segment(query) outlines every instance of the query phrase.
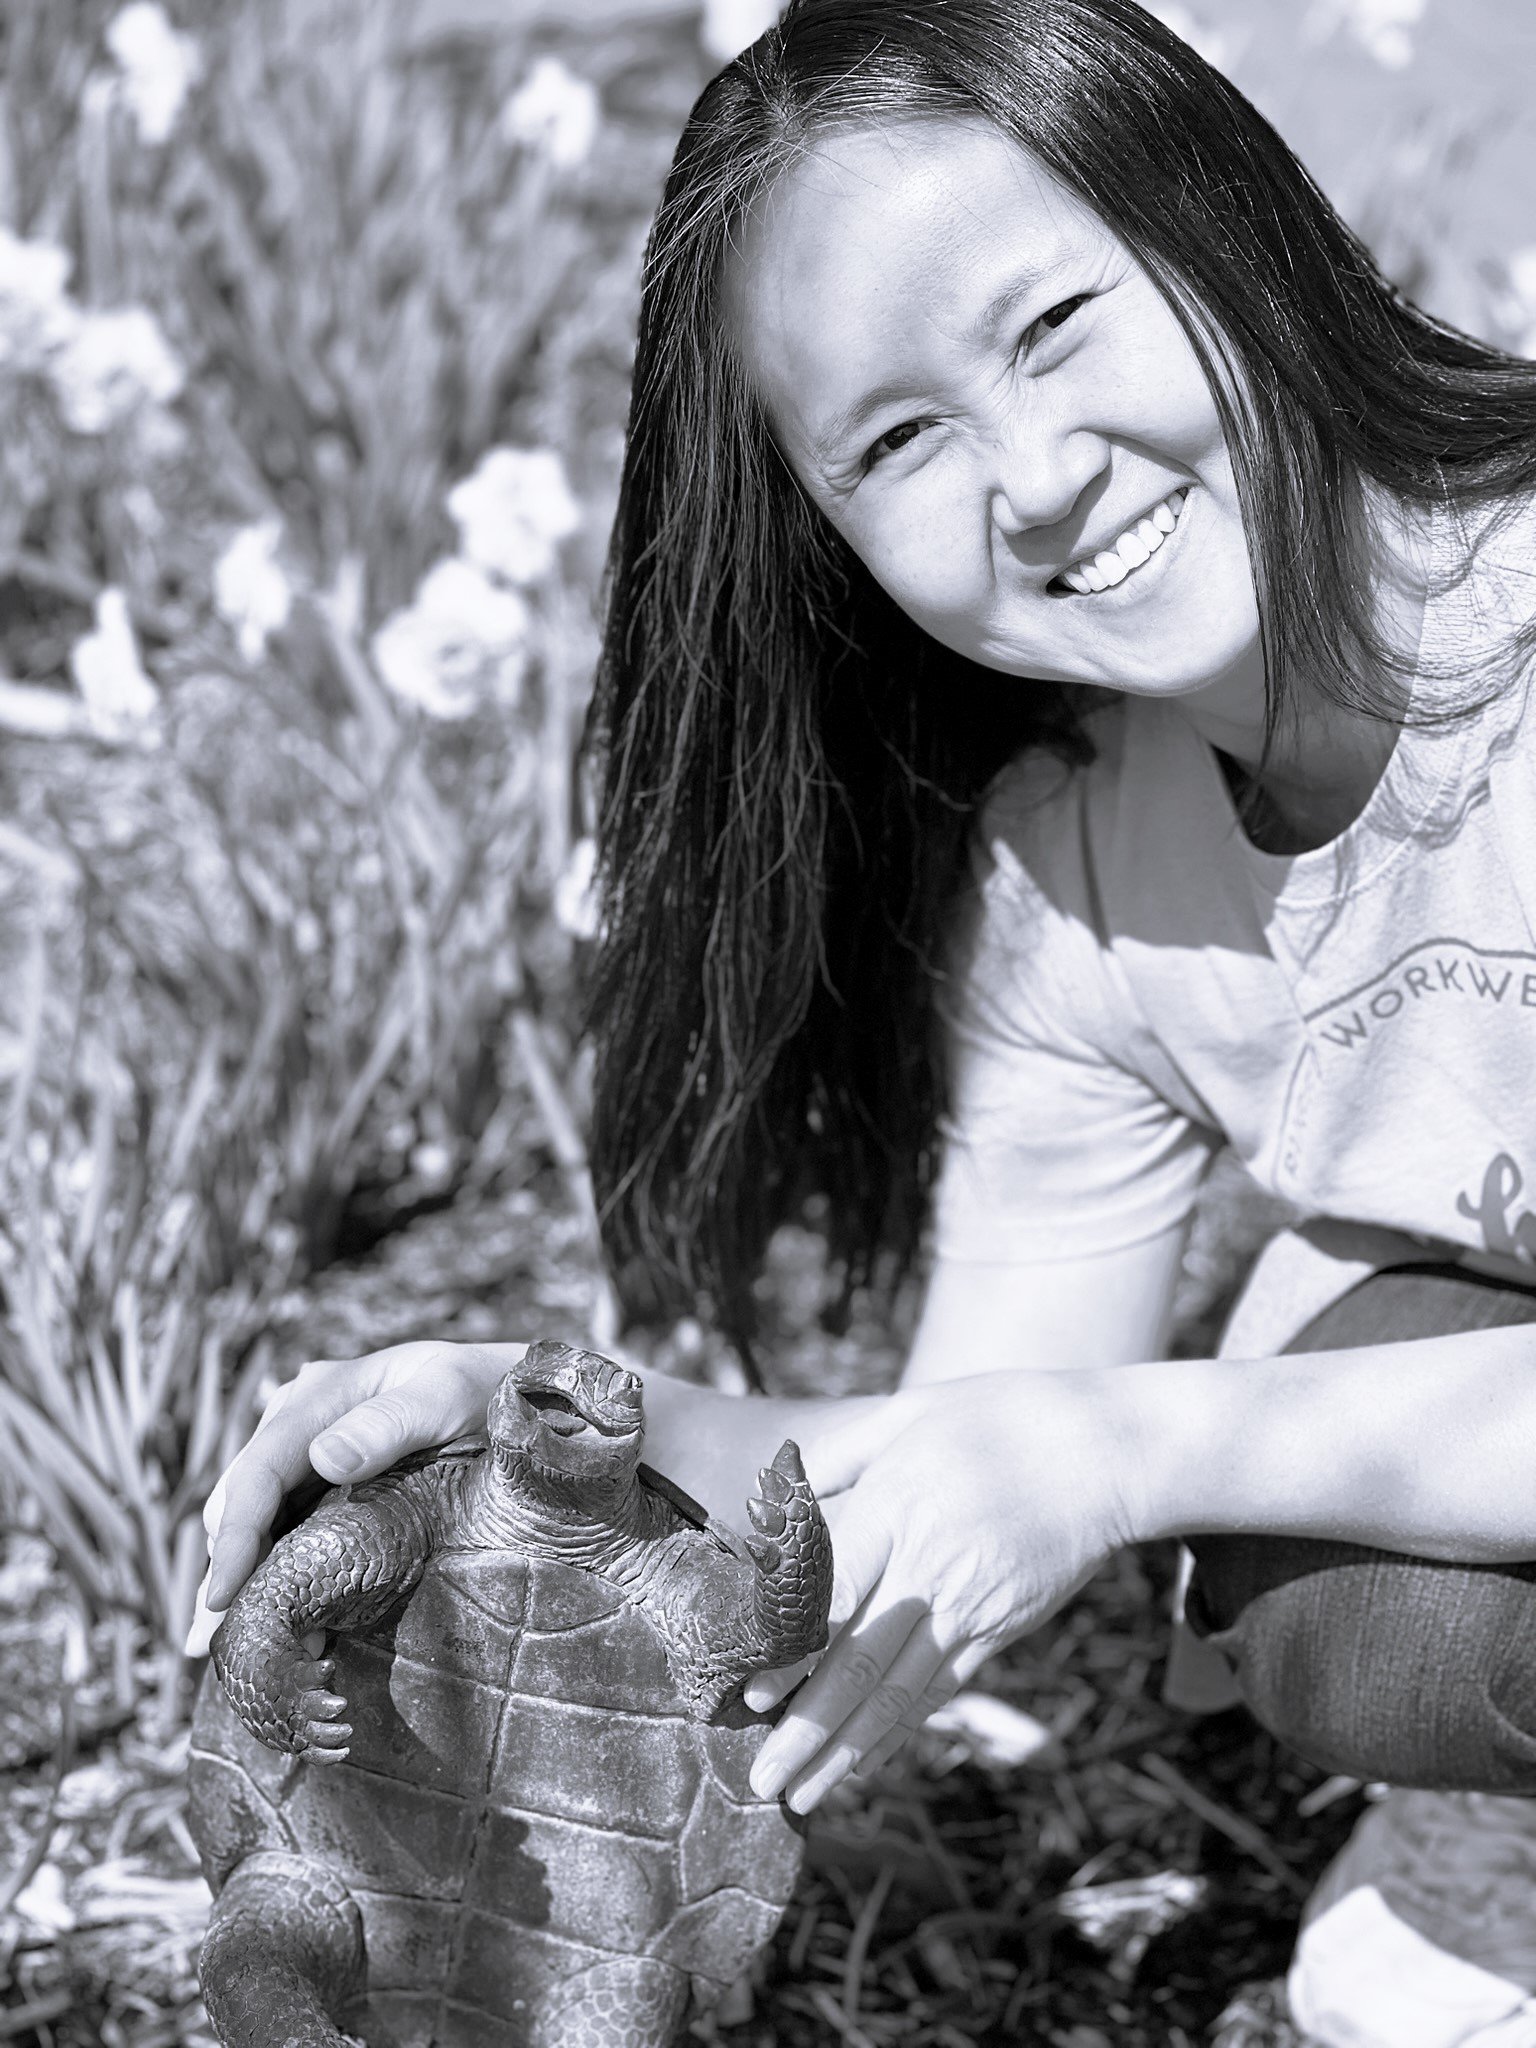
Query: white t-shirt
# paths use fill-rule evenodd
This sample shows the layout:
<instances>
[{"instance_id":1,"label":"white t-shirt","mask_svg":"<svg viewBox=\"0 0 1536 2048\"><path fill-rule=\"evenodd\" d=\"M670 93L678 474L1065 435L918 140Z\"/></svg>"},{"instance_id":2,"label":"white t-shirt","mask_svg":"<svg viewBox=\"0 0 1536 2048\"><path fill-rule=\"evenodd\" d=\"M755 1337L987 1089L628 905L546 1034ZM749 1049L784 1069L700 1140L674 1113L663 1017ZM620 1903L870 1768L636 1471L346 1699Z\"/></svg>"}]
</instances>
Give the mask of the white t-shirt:
<instances>
[{"instance_id":1,"label":"white t-shirt","mask_svg":"<svg viewBox=\"0 0 1536 2048\"><path fill-rule=\"evenodd\" d=\"M936 1249L948 1260L1026 1262L1129 1246L1185 1219L1213 1150L1229 1142L1259 1182L1313 1216L1405 1235L1439 1255L1491 1254L1494 1265L1536 1274L1536 722L1526 674L1463 723L1405 728L1366 809L1336 841L1292 858L1258 852L1243 833L1215 756L1173 704L1135 697L1113 701L1092 722L1098 758L1083 770L1028 756L1000 776L981 813L976 894L956 975L943 1001L951 1033L953 1106L935 1212ZM1447 687L1428 678L1447 660L1476 679L1512 627L1536 615L1536 504L1483 545L1470 575L1430 596L1422 623L1416 707ZM1366 1265L1385 1262L1396 1235L1361 1254Z\"/></svg>"}]
</instances>

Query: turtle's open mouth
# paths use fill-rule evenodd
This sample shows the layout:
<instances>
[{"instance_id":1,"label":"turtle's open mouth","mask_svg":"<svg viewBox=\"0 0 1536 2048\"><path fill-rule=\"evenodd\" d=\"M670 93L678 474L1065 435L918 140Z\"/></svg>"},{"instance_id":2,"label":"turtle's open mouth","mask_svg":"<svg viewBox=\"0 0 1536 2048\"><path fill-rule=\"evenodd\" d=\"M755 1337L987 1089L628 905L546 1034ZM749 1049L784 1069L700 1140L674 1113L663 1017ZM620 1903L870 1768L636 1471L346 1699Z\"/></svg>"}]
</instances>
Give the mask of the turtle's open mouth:
<instances>
[{"instance_id":1,"label":"turtle's open mouth","mask_svg":"<svg viewBox=\"0 0 1536 2048\"><path fill-rule=\"evenodd\" d=\"M522 1390L521 1398L542 1414L547 1429L563 1437L570 1437L580 1434L589 1427L599 1427L592 1418L582 1412L566 1395L550 1388L539 1387Z\"/></svg>"},{"instance_id":2,"label":"turtle's open mouth","mask_svg":"<svg viewBox=\"0 0 1536 2048\"><path fill-rule=\"evenodd\" d=\"M523 1387L519 1392L522 1400L541 1414L546 1428L555 1434L567 1438L577 1436L590 1429L604 1436L631 1434L637 1423L632 1410L617 1416L608 1416L580 1406L567 1394L550 1387Z\"/></svg>"}]
</instances>

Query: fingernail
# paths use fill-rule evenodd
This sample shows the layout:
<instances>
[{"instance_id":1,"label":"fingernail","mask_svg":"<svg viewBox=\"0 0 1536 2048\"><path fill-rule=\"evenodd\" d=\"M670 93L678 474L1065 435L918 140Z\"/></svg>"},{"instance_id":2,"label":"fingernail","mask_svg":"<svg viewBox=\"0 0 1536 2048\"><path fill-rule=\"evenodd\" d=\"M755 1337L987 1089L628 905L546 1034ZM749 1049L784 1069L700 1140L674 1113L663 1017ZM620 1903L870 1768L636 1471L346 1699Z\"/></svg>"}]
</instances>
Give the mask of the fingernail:
<instances>
[{"instance_id":1,"label":"fingernail","mask_svg":"<svg viewBox=\"0 0 1536 2048\"><path fill-rule=\"evenodd\" d=\"M788 1773L780 1769L775 1760L769 1758L765 1749L756 1759L749 1775L749 1782L752 1790L757 1797L767 1800L776 1797L787 1780Z\"/></svg>"},{"instance_id":2,"label":"fingernail","mask_svg":"<svg viewBox=\"0 0 1536 2048\"><path fill-rule=\"evenodd\" d=\"M224 1610L211 1607L207 1604L208 1584L206 1580L199 1591L193 1617L183 1652L189 1658L200 1658L208 1655L212 1637L224 1618Z\"/></svg>"},{"instance_id":3,"label":"fingernail","mask_svg":"<svg viewBox=\"0 0 1536 2048\"><path fill-rule=\"evenodd\" d=\"M316 1454L324 1458L331 1474L340 1479L346 1479L365 1462L366 1452L344 1436L325 1435L315 1440L311 1450L312 1463Z\"/></svg>"}]
</instances>

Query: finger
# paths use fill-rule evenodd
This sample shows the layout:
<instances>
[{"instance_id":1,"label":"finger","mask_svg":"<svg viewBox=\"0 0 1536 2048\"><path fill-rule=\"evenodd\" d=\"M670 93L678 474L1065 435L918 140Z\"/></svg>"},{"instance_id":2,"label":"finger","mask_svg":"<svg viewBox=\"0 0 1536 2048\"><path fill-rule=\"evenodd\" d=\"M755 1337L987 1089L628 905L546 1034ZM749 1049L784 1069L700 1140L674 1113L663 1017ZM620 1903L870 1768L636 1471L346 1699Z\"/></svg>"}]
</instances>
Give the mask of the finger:
<instances>
[{"instance_id":1,"label":"finger","mask_svg":"<svg viewBox=\"0 0 1536 2048\"><path fill-rule=\"evenodd\" d=\"M743 1700L750 1710L756 1713L769 1713L799 1684L813 1666L814 1657L805 1657L791 1665L754 1673L743 1689Z\"/></svg>"},{"instance_id":2,"label":"finger","mask_svg":"<svg viewBox=\"0 0 1536 2048\"><path fill-rule=\"evenodd\" d=\"M344 1414L313 1435L307 1455L316 1472L335 1483L355 1482L377 1475L411 1452L434 1447L484 1421L483 1409L475 1416L465 1402L461 1381L447 1373L435 1374L429 1370L414 1374L410 1380L349 1406Z\"/></svg>"},{"instance_id":3,"label":"finger","mask_svg":"<svg viewBox=\"0 0 1536 2048\"><path fill-rule=\"evenodd\" d=\"M301 1399L274 1401L264 1422L214 1486L203 1518L211 1531L211 1607L226 1607L255 1566L284 1494L312 1472L311 1445L317 1432L323 1432L357 1407L360 1395L371 1391L368 1359L308 1385Z\"/></svg>"},{"instance_id":4,"label":"finger","mask_svg":"<svg viewBox=\"0 0 1536 2048\"><path fill-rule=\"evenodd\" d=\"M290 1478L287 1464L272 1465L257 1451L255 1439L225 1473L223 1510L210 1549L210 1565L206 1599L210 1609L225 1609L258 1562L263 1544L287 1487L302 1475L302 1468Z\"/></svg>"},{"instance_id":5,"label":"finger","mask_svg":"<svg viewBox=\"0 0 1536 2048\"><path fill-rule=\"evenodd\" d=\"M952 1662L934 1639L931 1626L924 1623L914 1629L880 1681L785 1788L785 1800L794 1812L807 1813L880 1741L896 1729L902 1735L951 1696L958 1684L945 1669Z\"/></svg>"},{"instance_id":6,"label":"finger","mask_svg":"<svg viewBox=\"0 0 1536 2048\"><path fill-rule=\"evenodd\" d=\"M879 1687L906 1644L922 1610L910 1600L889 1608L875 1608L858 1616L835 1639L758 1754L750 1775L752 1790L761 1798L774 1798L818 1757L835 1731Z\"/></svg>"},{"instance_id":7,"label":"finger","mask_svg":"<svg viewBox=\"0 0 1536 2048\"><path fill-rule=\"evenodd\" d=\"M899 1726L890 1730L886 1736L864 1755L860 1762L853 1767L852 1775L862 1777L873 1776L887 1762L904 1747L916 1731L910 1727Z\"/></svg>"},{"instance_id":8,"label":"finger","mask_svg":"<svg viewBox=\"0 0 1536 2048\"><path fill-rule=\"evenodd\" d=\"M212 1637L223 1619L223 1610L209 1607L208 1595L212 1572L211 1565L198 1589L194 1606L194 1611L184 1648L184 1655L191 1660L208 1656Z\"/></svg>"}]
</instances>

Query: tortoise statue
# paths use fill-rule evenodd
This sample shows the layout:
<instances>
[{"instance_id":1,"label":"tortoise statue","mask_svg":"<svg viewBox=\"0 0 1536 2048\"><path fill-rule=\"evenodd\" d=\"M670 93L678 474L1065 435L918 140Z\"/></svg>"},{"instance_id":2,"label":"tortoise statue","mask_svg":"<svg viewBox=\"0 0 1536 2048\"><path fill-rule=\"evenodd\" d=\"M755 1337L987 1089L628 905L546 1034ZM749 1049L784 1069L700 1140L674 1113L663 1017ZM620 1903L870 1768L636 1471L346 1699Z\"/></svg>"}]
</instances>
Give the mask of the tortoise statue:
<instances>
[{"instance_id":1,"label":"tortoise statue","mask_svg":"<svg viewBox=\"0 0 1536 2048\"><path fill-rule=\"evenodd\" d=\"M191 1734L191 1820L215 1902L200 1965L205 2004L221 2042L240 2048L666 2048L696 1997L705 2006L741 1973L781 1919L799 1869L802 1836L787 1808L751 1794L747 1772L770 1727L739 1696L751 1670L792 1662L824 1643L832 1579L830 1536L791 1442L762 1473L748 1508L759 1535L743 1540L641 1462L642 1388L636 1375L592 1352L541 1341L502 1380L488 1411L489 1445L410 1458L371 1482L333 1489L275 1548L236 1598L216 1635Z\"/></svg>"}]
</instances>

